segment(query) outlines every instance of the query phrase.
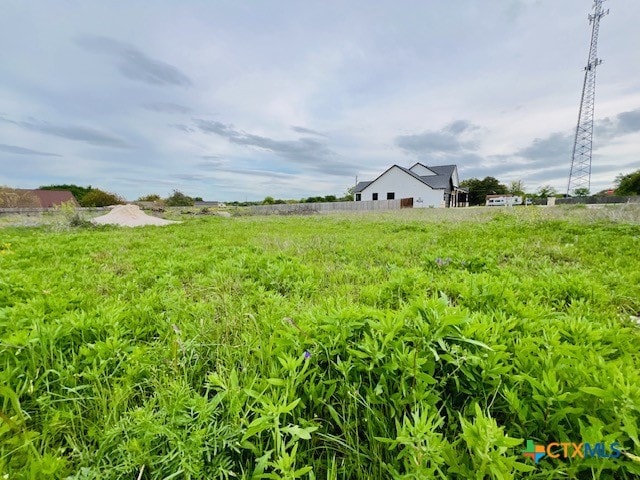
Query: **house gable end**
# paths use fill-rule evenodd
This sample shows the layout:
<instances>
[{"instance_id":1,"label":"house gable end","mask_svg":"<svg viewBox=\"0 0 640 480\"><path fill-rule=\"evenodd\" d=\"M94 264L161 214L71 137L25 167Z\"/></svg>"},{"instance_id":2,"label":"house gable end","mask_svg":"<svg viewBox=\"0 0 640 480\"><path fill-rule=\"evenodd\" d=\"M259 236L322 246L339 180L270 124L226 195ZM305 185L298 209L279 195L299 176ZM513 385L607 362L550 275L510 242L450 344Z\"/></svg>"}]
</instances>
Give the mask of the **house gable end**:
<instances>
[{"instance_id":1,"label":"house gable end","mask_svg":"<svg viewBox=\"0 0 640 480\"><path fill-rule=\"evenodd\" d=\"M459 182L459 178L458 174L457 167L455 167L451 177L452 185L457 188L458 188L460 184Z\"/></svg>"},{"instance_id":2,"label":"house gable end","mask_svg":"<svg viewBox=\"0 0 640 480\"><path fill-rule=\"evenodd\" d=\"M418 162L413 165L408 169L419 176L432 176L437 175L437 173L426 166Z\"/></svg>"},{"instance_id":3,"label":"house gable end","mask_svg":"<svg viewBox=\"0 0 640 480\"><path fill-rule=\"evenodd\" d=\"M393 165L365 187L361 191L362 193L375 191L384 180L392 176L396 177L401 177L409 183L416 184L423 188L433 189L425 181L414 173L404 168L397 165Z\"/></svg>"}]
</instances>

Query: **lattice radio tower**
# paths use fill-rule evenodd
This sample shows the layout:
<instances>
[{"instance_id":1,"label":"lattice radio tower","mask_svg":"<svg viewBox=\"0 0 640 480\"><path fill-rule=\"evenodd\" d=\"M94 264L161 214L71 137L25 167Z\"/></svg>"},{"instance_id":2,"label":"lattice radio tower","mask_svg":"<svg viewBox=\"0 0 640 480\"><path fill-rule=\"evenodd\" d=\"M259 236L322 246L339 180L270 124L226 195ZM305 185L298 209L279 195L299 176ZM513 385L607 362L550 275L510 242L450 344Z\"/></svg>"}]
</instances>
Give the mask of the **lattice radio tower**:
<instances>
[{"instance_id":1,"label":"lattice radio tower","mask_svg":"<svg viewBox=\"0 0 640 480\"><path fill-rule=\"evenodd\" d=\"M588 61L585 71L584 80L573 149L571 167L567 191L567 196L578 189L590 189L592 153L596 74L596 67L603 62L597 56L597 46L600 23L601 18L608 14L609 10L604 11L602 5L605 0L594 0L593 13L588 16L592 30Z\"/></svg>"}]
</instances>

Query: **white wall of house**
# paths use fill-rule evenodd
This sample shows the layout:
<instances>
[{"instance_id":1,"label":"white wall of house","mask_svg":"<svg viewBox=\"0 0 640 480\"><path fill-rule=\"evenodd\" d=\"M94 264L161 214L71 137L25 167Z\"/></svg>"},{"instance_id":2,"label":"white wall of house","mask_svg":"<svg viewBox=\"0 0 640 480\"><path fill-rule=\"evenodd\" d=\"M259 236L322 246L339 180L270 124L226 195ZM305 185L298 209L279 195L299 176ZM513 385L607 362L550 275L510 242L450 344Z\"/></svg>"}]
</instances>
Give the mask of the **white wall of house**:
<instances>
[{"instance_id":1,"label":"white wall of house","mask_svg":"<svg viewBox=\"0 0 640 480\"><path fill-rule=\"evenodd\" d=\"M452 183L454 187L459 187L459 180L457 168L455 168L452 175Z\"/></svg>"},{"instance_id":2,"label":"white wall of house","mask_svg":"<svg viewBox=\"0 0 640 480\"><path fill-rule=\"evenodd\" d=\"M420 176L429 176L438 175L423 165L419 163L416 164L410 168L411 171Z\"/></svg>"},{"instance_id":3,"label":"white wall of house","mask_svg":"<svg viewBox=\"0 0 640 480\"><path fill-rule=\"evenodd\" d=\"M444 190L434 190L397 167L393 167L364 189L361 193L361 201L374 200L373 194L378 193L377 200L387 200L387 193L394 193L394 198L399 199L412 197L414 199L413 208L441 207L444 206Z\"/></svg>"}]
</instances>

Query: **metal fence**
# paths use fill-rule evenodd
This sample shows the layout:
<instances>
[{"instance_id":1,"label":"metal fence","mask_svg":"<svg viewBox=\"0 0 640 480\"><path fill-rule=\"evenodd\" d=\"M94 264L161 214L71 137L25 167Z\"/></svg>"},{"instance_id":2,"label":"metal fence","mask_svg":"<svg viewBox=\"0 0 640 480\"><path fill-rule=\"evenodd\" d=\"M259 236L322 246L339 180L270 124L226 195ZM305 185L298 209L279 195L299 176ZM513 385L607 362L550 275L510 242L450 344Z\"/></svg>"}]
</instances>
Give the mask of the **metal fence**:
<instances>
[{"instance_id":1,"label":"metal fence","mask_svg":"<svg viewBox=\"0 0 640 480\"><path fill-rule=\"evenodd\" d=\"M395 199L393 200L334 202L310 203L286 204L262 205L250 206L250 213L257 215L267 215L278 214L282 215L293 214L307 214L322 213L340 211L366 211L393 210L401 208L401 199Z\"/></svg>"},{"instance_id":2,"label":"metal fence","mask_svg":"<svg viewBox=\"0 0 640 480\"><path fill-rule=\"evenodd\" d=\"M583 204L615 204L636 203L640 203L640 196L591 196L589 197L580 197L560 198L556 199L556 204L559 205L566 204L564 205Z\"/></svg>"}]
</instances>

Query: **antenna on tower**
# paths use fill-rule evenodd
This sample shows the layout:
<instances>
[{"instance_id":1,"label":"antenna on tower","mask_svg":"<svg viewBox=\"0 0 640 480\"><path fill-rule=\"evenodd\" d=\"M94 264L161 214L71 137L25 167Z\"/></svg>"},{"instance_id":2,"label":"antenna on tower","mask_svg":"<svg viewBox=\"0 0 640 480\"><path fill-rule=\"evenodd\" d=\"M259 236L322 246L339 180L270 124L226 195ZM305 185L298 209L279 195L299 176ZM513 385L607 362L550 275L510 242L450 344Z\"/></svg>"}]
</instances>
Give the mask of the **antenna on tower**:
<instances>
[{"instance_id":1,"label":"antenna on tower","mask_svg":"<svg viewBox=\"0 0 640 480\"><path fill-rule=\"evenodd\" d=\"M590 191L594 112L596 77L596 67L603 62L597 56L597 46L600 22L601 18L608 14L609 10L604 11L602 5L605 0L594 0L593 13L588 16L592 30L588 61L585 71L584 80L573 149L571 167L567 191L567 195L577 191L585 192Z\"/></svg>"}]
</instances>

